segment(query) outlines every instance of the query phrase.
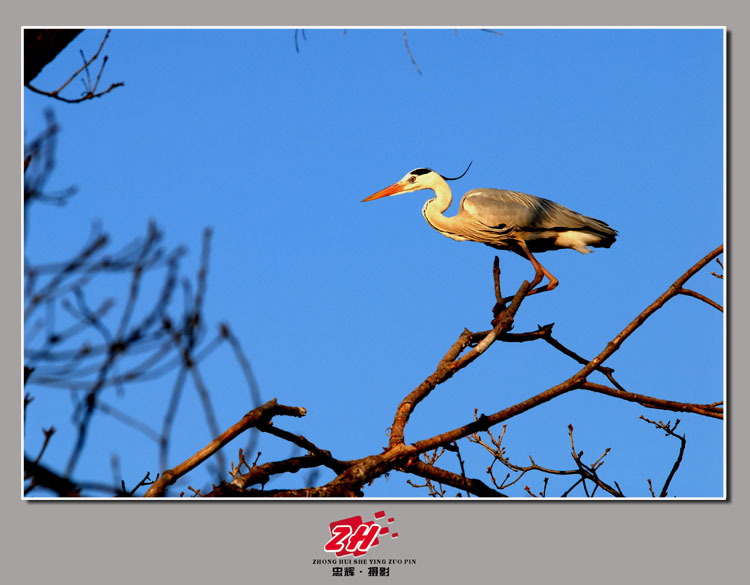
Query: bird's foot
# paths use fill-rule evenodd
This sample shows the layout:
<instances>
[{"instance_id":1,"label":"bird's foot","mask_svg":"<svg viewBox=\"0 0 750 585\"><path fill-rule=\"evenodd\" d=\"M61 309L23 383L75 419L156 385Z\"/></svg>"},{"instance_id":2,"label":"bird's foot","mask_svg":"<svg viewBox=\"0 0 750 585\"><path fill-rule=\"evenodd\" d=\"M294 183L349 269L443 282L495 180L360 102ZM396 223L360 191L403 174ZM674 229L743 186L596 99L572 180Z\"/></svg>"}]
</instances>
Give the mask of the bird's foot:
<instances>
[{"instance_id":1,"label":"bird's foot","mask_svg":"<svg viewBox=\"0 0 750 585\"><path fill-rule=\"evenodd\" d=\"M536 288L532 288L525 296L527 297L536 294L553 290L558 286L559 282L557 279L553 279L547 284ZM514 298L514 296L502 298L502 304L497 302L493 311L497 310L498 306L504 306L511 302Z\"/></svg>"}]
</instances>

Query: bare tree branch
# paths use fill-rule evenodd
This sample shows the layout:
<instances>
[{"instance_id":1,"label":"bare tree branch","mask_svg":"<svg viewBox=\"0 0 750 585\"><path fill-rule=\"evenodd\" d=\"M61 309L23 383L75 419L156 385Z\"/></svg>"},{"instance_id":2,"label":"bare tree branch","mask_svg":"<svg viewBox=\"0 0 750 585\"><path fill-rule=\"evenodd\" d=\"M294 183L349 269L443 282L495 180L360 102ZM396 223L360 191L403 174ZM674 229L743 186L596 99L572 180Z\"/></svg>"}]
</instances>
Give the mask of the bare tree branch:
<instances>
[{"instance_id":1,"label":"bare tree branch","mask_svg":"<svg viewBox=\"0 0 750 585\"><path fill-rule=\"evenodd\" d=\"M403 31L403 38L406 50L414 67L420 76L422 73L416 62L416 61L409 45L408 38L407 30L405 28Z\"/></svg>"},{"instance_id":2,"label":"bare tree branch","mask_svg":"<svg viewBox=\"0 0 750 585\"><path fill-rule=\"evenodd\" d=\"M686 439L685 435L679 435L674 432L681 421L678 418L673 426L669 421L665 423L661 421L656 422L646 418L641 415L639 418L659 429L664 431L666 435L675 437L680 440L680 447L678 455L675 462L672 467L664 484L659 497L664 498L668 496L668 489L670 484L681 464L686 446ZM649 486L653 496L653 489L651 489L651 482L649 478Z\"/></svg>"},{"instance_id":3,"label":"bare tree branch","mask_svg":"<svg viewBox=\"0 0 750 585\"><path fill-rule=\"evenodd\" d=\"M437 467L433 465L429 465L417 459L413 459L401 468L405 471L421 477L439 482L465 491L480 497L507 497L506 495L488 486L480 480L466 477Z\"/></svg>"},{"instance_id":4,"label":"bare tree branch","mask_svg":"<svg viewBox=\"0 0 750 585\"><path fill-rule=\"evenodd\" d=\"M124 86L123 82L112 83L107 89L97 93L99 83L105 66L108 60L107 56L103 57L102 63L93 85L89 73L89 66L93 64L98 58L112 31L108 29L96 53L88 60L84 59L83 65L55 90L50 91L42 90L34 86L30 83L31 79L25 80L25 86L30 90L34 92L66 103L73 104L96 98L102 97L117 88ZM85 90L82 96L78 98L69 98L61 96L60 93L83 71L87 74L88 82L85 86Z\"/></svg>"},{"instance_id":5,"label":"bare tree branch","mask_svg":"<svg viewBox=\"0 0 750 585\"><path fill-rule=\"evenodd\" d=\"M723 307L714 301L699 293L695 291L689 289L681 288L678 292L683 295L691 296L700 300L706 303L715 308L721 312L723 312Z\"/></svg>"},{"instance_id":6,"label":"bare tree branch","mask_svg":"<svg viewBox=\"0 0 750 585\"><path fill-rule=\"evenodd\" d=\"M305 416L306 412L304 408L278 405L276 399L272 400L257 408L250 411L238 422L213 440L205 447L178 465L171 469L164 471L161 475L146 492L145 497L155 497L164 495L166 489L180 477L184 475L205 461L220 449L249 428L268 421L275 416L280 415L300 417Z\"/></svg>"}]
</instances>

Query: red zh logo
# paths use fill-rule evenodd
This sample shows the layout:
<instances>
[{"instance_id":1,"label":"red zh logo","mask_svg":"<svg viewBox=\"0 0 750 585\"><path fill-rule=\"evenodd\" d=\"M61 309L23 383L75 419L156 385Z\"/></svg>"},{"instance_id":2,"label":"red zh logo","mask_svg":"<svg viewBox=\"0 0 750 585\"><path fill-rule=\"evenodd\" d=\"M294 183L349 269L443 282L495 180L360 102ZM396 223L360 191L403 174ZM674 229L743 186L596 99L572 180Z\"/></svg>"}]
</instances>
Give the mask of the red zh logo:
<instances>
[{"instance_id":1,"label":"red zh logo","mask_svg":"<svg viewBox=\"0 0 750 585\"><path fill-rule=\"evenodd\" d=\"M364 555L372 548L379 544L378 536L387 534L391 531L388 526L382 527L374 521L363 522L361 516L354 516L330 524L331 539L324 545L324 551L334 553L340 557L349 555L358 556ZM374 514L374 519L381 519L385 517L385 512L381 511ZM395 518L388 518L387 521L389 525L394 522ZM393 532L390 537L397 538L399 533Z\"/></svg>"}]
</instances>

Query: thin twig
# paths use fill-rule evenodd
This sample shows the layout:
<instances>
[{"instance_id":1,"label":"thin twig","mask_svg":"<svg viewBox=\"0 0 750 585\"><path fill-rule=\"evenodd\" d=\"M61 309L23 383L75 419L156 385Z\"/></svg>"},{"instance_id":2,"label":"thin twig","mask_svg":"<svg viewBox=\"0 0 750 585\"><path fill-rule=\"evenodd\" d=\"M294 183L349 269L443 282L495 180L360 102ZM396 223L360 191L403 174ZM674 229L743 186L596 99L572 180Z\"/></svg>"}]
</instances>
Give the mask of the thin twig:
<instances>
[{"instance_id":1,"label":"thin twig","mask_svg":"<svg viewBox=\"0 0 750 585\"><path fill-rule=\"evenodd\" d=\"M34 462L39 463L48 445L51 438L56 431L55 427L51 426L50 428L46 429L41 429L44 435L44 439L43 444Z\"/></svg>"},{"instance_id":2,"label":"thin twig","mask_svg":"<svg viewBox=\"0 0 750 585\"><path fill-rule=\"evenodd\" d=\"M405 47L410 58L412 63L419 75L423 75L421 71L417 64L409 45L407 31L405 28L403 31L403 38Z\"/></svg>"},{"instance_id":3,"label":"thin twig","mask_svg":"<svg viewBox=\"0 0 750 585\"><path fill-rule=\"evenodd\" d=\"M690 289L681 288L678 292L682 295L691 296L704 302L708 304L723 313L723 307L714 301L703 295L697 292Z\"/></svg>"},{"instance_id":4,"label":"thin twig","mask_svg":"<svg viewBox=\"0 0 750 585\"><path fill-rule=\"evenodd\" d=\"M82 71L86 71L87 76L89 75L88 70L89 66L98 58L109 37L111 30L107 30L103 39L96 53L87 62L84 57L84 64L66 81L57 89L52 91L41 90L28 83L24 84L28 89L36 93L67 103L79 103L91 99L101 97L115 89L124 86L124 82L118 82L111 84L109 88L99 93L96 92L102 72L107 61L107 57L104 58L94 86L91 86L90 78L83 96L76 99L65 98L59 95Z\"/></svg>"},{"instance_id":5,"label":"thin twig","mask_svg":"<svg viewBox=\"0 0 750 585\"><path fill-rule=\"evenodd\" d=\"M685 435L679 435L674 432L680 423L680 419L676 419L674 426L669 421L665 423L661 421L656 422L652 420L648 419L641 415L639 418L663 431L668 435L672 436L680 440L680 449L676 460L671 469L660 493L659 497L663 498L667 496L669 486L677 471L682 461L686 445L686 439ZM649 486L651 489L651 483L649 479Z\"/></svg>"}]
</instances>

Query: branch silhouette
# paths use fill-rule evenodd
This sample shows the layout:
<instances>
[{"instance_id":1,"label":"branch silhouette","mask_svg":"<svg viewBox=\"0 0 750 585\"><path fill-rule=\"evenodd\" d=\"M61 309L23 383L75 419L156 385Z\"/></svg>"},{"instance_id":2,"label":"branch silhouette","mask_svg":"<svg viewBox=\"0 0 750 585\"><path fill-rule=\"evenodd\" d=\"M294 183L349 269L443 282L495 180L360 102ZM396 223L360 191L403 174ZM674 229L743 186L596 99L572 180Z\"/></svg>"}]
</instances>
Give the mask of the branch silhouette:
<instances>
[{"instance_id":1,"label":"branch silhouette","mask_svg":"<svg viewBox=\"0 0 750 585\"><path fill-rule=\"evenodd\" d=\"M113 82L106 90L98 91L99 84L108 59L106 55L102 58L101 65L95 79L91 78L89 67L98 59L109 37L111 30L107 30L95 54L88 61L81 51L83 65L77 70L55 90L43 90L31 84L31 79L28 75L24 86L35 93L69 104L75 104L103 96L120 87L124 86L124 82ZM84 71L87 79L83 82L84 90L79 98L65 97L59 94ZM48 35L57 31L40 31ZM29 44L27 40L26 51L30 50Z\"/></svg>"},{"instance_id":2,"label":"branch silhouette","mask_svg":"<svg viewBox=\"0 0 750 585\"><path fill-rule=\"evenodd\" d=\"M396 408L387 447L379 453L348 461L337 460L331 453L303 438L273 427L269 421L254 423L256 428L304 448L308 454L301 457L267 463L251 468L245 475L237 474L232 482L222 482L205 495L213 497L355 497L363 495L365 487L375 479L391 472L401 472L426 479L426 484L410 484L416 487L427 487L431 495L441 498L446 493L443 486L455 487L477 497L504 497L503 491L529 472L577 476L576 481L561 495L566 496L579 485L587 496L593 497L600 490L618 498L624 495L617 482L607 482L597 473L610 449L590 465L585 462L573 443L573 427L569 427L572 457L576 465L575 469L559 470L538 466L532 459L530 467L512 464L503 454L499 440L492 439L491 428L569 392L580 390L594 392L656 409L694 414L719 419L723 418L723 403L701 404L674 401L627 391L615 382L613 388L591 382L586 378L597 370L612 379L613 370L601 365L652 315L683 290L684 283L723 252L721 245L693 265L626 326L592 359L584 359L551 336L552 324L524 333L509 333L515 318L530 290L528 280L522 283L507 307L503 306L499 280L500 274L497 261L492 269L496 301L492 329L476 333L465 329L442 357L433 373L402 399ZM408 444L405 440L405 432L414 409L442 384L483 355L490 346L497 342L519 343L541 339L582 366L573 376L520 402L488 415L475 413L474 419L463 426ZM497 482L492 475L493 486L437 466L438 460L445 450L457 450L456 441L464 438L481 445L511 471L520 474L512 481ZM338 474L334 479L322 485L305 488L277 489L248 489L250 485L265 484L272 476L323 465ZM481 432L489 433L494 446L490 446L479 437ZM527 485L526 491L537 498ZM152 485L152 495L159 495ZM539 495L546 495L546 478L545 489Z\"/></svg>"}]
</instances>

